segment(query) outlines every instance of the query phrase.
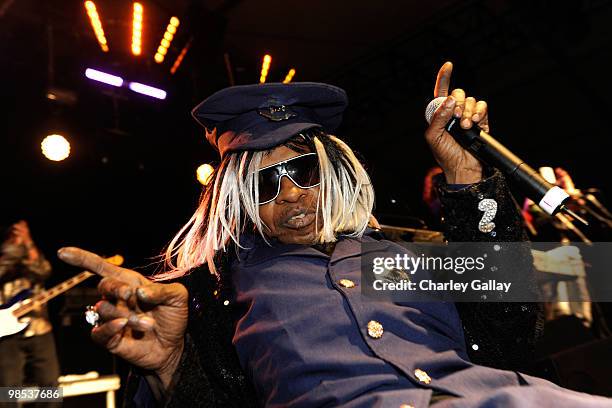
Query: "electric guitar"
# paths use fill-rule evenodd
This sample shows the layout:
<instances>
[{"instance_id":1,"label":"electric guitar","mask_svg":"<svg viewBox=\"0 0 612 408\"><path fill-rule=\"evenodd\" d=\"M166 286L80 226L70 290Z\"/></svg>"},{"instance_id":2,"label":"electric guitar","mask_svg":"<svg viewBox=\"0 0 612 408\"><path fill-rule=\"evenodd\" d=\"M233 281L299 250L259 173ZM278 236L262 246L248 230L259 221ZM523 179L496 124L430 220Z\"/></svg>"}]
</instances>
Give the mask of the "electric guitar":
<instances>
[{"instance_id":1,"label":"electric guitar","mask_svg":"<svg viewBox=\"0 0 612 408\"><path fill-rule=\"evenodd\" d=\"M18 333L25 329L29 325L29 321L23 321L19 319L33 310L45 304L50 300L74 287L85 280L94 275L94 274L88 271L84 271L55 286L32 297L27 297L31 293L28 289L20 292L12 298L5 304L0 307L0 338ZM123 256L116 255L105 259L105 261L117 266L123 265Z\"/></svg>"}]
</instances>

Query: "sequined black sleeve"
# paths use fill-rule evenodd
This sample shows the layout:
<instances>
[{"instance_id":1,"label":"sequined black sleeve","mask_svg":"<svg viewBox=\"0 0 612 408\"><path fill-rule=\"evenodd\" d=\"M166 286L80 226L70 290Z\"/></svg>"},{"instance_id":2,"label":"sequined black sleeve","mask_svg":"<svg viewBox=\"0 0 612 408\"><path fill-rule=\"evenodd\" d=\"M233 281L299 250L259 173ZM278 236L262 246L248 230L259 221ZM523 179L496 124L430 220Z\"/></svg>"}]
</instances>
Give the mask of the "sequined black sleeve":
<instances>
[{"instance_id":1,"label":"sequined black sleeve","mask_svg":"<svg viewBox=\"0 0 612 408\"><path fill-rule=\"evenodd\" d=\"M248 407L255 406L256 399L252 385L247 379L241 368L232 340L234 332L234 320L232 316L232 306L228 301L230 296L231 288L220 285L217 279L205 268L191 272L187 279L186 285L190 290L190 318L188 330L198 348L198 355L205 374L211 386L215 391L214 398L205 406L218 407ZM172 403L179 393L174 392L170 402L169 407L180 407L185 405ZM225 274L225 263L220 263L220 274ZM182 390L186 393L189 399L189 390Z\"/></svg>"},{"instance_id":2,"label":"sequined black sleeve","mask_svg":"<svg viewBox=\"0 0 612 408\"><path fill-rule=\"evenodd\" d=\"M164 407L175 408L190 406L207 407L248 407L255 406L256 398L252 385L248 382L241 368L232 343L233 329L233 320L231 316L231 306L225 302L228 290L219 285L217 281L205 268L193 271L180 281L189 289L189 320L182 359L175 374ZM162 406L146 390L147 384L133 371L128 382L124 406L137 407Z\"/></svg>"},{"instance_id":3,"label":"sequined black sleeve","mask_svg":"<svg viewBox=\"0 0 612 408\"><path fill-rule=\"evenodd\" d=\"M522 302L481 302L477 303L456 303L463 324L469 357L475 363L503 369L520 369L532 361L536 340L540 336L543 324L542 306L538 303ZM522 220L502 174L498 170L487 169L483 181L455 191L446 184L442 174L437 178L436 182L442 206L445 235L449 241L462 242L494 242L501 243L527 241L527 236L522 225ZM517 249L514 245L512 250L517 251L513 268L516 272L525 274L521 279L530 290L537 291L533 266L533 260L527 245ZM489 231L483 224L479 230L479 223L485 213L478 209L478 204L485 199L492 199L498 204L494 220L495 227Z\"/></svg>"}]
</instances>

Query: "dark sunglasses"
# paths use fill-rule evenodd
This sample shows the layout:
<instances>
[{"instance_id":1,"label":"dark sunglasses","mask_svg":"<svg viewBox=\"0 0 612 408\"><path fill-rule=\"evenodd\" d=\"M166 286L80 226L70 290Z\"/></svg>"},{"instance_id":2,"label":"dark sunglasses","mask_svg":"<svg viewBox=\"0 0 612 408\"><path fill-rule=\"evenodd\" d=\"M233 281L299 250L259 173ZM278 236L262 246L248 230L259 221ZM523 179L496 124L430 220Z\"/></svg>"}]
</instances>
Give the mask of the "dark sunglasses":
<instances>
[{"instance_id":1,"label":"dark sunglasses","mask_svg":"<svg viewBox=\"0 0 612 408\"><path fill-rule=\"evenodd\" d=\"M319 185L320 183L318 158L316 153L307 153L282 162L277 163L260 169L258 173L259 205L264 205L276 199L280 192L281 186L281 180L283 176L287 177L297 186L302 189L308 189Z\"/></svg>"}]
</instances>

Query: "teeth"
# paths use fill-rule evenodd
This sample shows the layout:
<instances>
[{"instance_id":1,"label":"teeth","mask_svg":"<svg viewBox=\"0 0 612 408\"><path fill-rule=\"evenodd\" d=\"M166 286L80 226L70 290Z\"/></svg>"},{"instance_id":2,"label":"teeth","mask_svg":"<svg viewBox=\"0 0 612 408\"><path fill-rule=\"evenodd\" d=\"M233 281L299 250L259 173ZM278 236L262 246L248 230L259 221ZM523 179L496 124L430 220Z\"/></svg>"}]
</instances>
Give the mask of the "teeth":
<instances>
[{"instance_id":1,"label":"teeth","mask_svg":"<svg viewBox=\"0 0 612 408\"><path fill-rule=\"evenodd\" d=\"M297 215L290 218L290 220L300 219L304 217L306 215L303 213L298 215Z\"/></svg>"}]
</instances>

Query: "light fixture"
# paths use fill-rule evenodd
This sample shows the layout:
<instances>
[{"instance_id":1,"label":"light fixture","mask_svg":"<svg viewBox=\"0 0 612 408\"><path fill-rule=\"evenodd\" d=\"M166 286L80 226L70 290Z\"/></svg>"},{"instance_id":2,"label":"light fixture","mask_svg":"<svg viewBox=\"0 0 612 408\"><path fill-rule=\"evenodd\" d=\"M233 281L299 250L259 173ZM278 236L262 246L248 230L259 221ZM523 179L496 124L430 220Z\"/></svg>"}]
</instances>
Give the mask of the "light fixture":
<instances>
[{"instance_id":1,"label":"light fixture","mask_svg":"<svg viewBox=\"0 0 612 408\"><path fill-rule=\"evenodd\" d=\"M262 68L260 78L260 83L265 83L268 73L272 58L270 55L266 54L263 58Z\"/></svg>"},{"instance_id":2,"label":"light fixture","mask_svg":"<svg viewBox=\"0 0 612 408\"><path fill-rule=\"evenodd\" d=\"M91 68L86 68L85 74L87 78L101 82L118 87L121 87L123 84L123 80L121 77L102 72Z\"/></svg>"},{"instance_id":3,"label":"light fixture","mask_svg":"<svg viewBox=\"0 0 612 408\"><path fill-rule=\"evenodd\" d=\"M130 90L142 94L153 97L159 99L165 99L167 94L166 91L147 85L136 82L129 82L128 86Z\"/></svg>"},{"instance_id":4,"label":"light fixture","mask_svg":"<svg viewBox=\"0 0 612 408\"><path fill-rule=\"evenodd\" d=\"M87 68L85 72L85 76L93 80L118 87L122 87L124 84L123 78L90 68ZM136 82L126 82L129 89L135 92L139 93L159 99L165 99L168 94L164 90L140 83Z\"/></svg>"},{"instance_id":5,"label":"light fixture","mask_svg":"<svg viewBox=\"0 0 612 408\"><path fill-rule=\"evenodd\" d=\"M102 25L94 1L85 1L84 4L92 27L97 40L101 48L104 52L108 52L109 49Z\"/></svg>"},{"instance_id":6,"label":"light fixture","mask_svg":"<svg viewBox=\"0 0 612 408\"><path fill-rule=\"evenodd\" d=\"M287 74L284 80L283 81L284 84L291 82L296 72L296 70L292 68L291 68Z\"/></svg>"},{"instance_id":7,"label":"light fixture","mask_svg":"<svg viewBox=\"0 0 612 408\"><path fill-rule=\"evenodd\" d=\"M131 50L134 55L140 55L142 51L142 35L143 13L143 7L141 3L135 2L133 4L133 14L132 39Z\"/></svg>"},{"instance_id":8,"label":"light fixture","mask_svg":"<svg viewBox=\"0 0 612 408\"><path fill-rule=\"evenodd\" d=\"M181 64L192 43L193 39L192 37L186 44L183 48L180 53L177 57L170 70L171 75L172 74L176 74L175 73Z\"/></svg>"},{"instance_id":9,"label":"light fixture","mask_svg":"<svg viewBox=\"0 0 612 408\"><path fill-rule=\"evenodd\" d=\"M205 186L209 184L211 180L214 170L214 168L209 164L202 164L197 168L196 173L197 179L201 184Z\"/></svg>"},{"instance_id":10,"label":"light fixture","mask_svg":"<svg viewBox=\"0 0 612 408\"><path fill-rule=\"evenodd\" d=\"M161 40L160 39L160 44L155 55L154 56L154 60L158 63L162 63L164 60L168 50L180 23L179 19L176 17L172 17L167 25L166 30Z\"/></svg>"},{"instance_id":11,"label":"light fixture","mask_svg":"<svg viewBox=\"0 0 612 408\"><path fill-rule=\"evenodd\" d=\"M58 134L52 134L45 137L41 143L41 149L44 156L48 159L52 161L61 161L67 158L70 154L70 143L66 139L66 138Z\"/></svg>"}]
</instances>

